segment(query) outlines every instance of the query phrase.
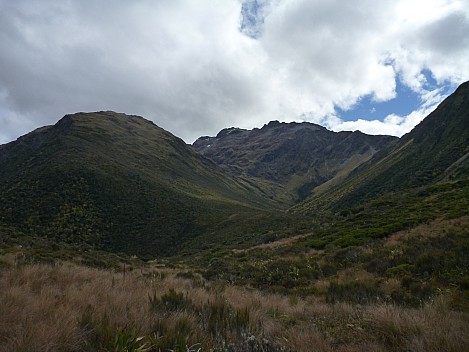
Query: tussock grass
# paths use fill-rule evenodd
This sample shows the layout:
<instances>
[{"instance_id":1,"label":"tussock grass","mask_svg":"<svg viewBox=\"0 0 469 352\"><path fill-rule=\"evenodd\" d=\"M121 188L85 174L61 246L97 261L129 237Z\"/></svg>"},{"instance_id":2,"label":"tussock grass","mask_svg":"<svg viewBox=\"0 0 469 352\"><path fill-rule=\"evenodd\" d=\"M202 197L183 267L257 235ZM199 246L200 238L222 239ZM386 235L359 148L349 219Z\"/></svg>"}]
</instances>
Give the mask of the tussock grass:
<instances>
[{"instance_id":1,"label":"tussock grass","mask_svg":"<svg viewBox=\"0 0 469 352\"><path fill-rule=\"evenodd\" d=\"M469 350L469 314L451 311L443 299L418 309L412 309L389 304L355 305L345 302L329 304L320 296L288 296L205 281L198 274L167 269L150 269L135 270L126 274L71 265L63 264L13 267L0 269L0 351L224 351L377 351L400 350L425 351L456 351Z\"/></svg>"},{"instance_id":2,"label":"tussock grass","mask_svg":"<svg viewBox=\"0 0 469 352\"><path fill-rule=\"evenodd\" d=\"M385 305L376 307L368 308L364 314L365 321L367 321L372 330L376 332L377 337L387 346L398 350L422 352L427 351L462 351L469 350L469 336L468 332L469 318L467 314L448 310L444 301L440 300L433 304L424 306L422 309L405 309L400 307Z\"/></svg>"}]
</instances>

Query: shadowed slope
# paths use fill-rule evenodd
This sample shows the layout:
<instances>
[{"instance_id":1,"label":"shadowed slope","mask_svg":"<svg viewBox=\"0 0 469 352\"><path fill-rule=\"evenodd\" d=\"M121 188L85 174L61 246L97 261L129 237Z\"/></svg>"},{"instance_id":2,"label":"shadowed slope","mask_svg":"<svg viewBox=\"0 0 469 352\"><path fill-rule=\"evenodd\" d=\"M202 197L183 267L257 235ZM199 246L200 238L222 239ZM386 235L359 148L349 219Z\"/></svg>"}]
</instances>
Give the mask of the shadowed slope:
<instances>
[{"instance_id":1,"label":"shadowed slope","mask_svg":"<svg viewBox=\"0 0 469 352\"><path fill-rule=\"evenodd\" d=\"M55 125L41 128L9 144L0 146L0 193L2 197L0 208L0 222L5 226L11 226L32 235L44 235L56 237L59 241L84 243L110 250L153 255L157 254L172 253L185 238L197 234L199 223L220 221L234 211L251 211L262 206L273 206L272 202L259 196L254 189L227 175L213 163L200 155L178 138L140 117L107 112L68 114Z\"/></svg>"}]
</instances>

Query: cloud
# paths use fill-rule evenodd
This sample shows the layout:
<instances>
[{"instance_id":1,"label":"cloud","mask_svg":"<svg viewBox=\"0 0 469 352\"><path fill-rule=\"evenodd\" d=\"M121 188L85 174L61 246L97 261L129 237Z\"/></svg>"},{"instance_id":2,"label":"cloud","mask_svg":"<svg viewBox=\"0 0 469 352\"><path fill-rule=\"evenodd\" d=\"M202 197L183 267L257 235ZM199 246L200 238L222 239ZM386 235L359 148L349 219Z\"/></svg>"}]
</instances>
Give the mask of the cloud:
<instances>
[{"instance_id":1,"label":"cloud","mask_svg":"<svg viewBox=\"0 0 469 352\"><path fill-rule=\"evenodd\" d=\"M457 84L469 78L469 65L464 58L469 56L469 15L469 1L438 1L422 3L418 0L419 5L423 5L420 11L415 11L412 18L411 14L406 15L405 9L400 8L402 27L396 34L400 35L400 40L395 40L390 55L395 61L396 71L401 74L404 83L417 92L424 88L426 81L422 71L426 69L430 71L439 84L446 81Z\"/></svg>"},{"instance_id":2,"label":"cloud","mask_svg":"<svg viewBox=\"0 0 469 352\"><path fill-rule=\"evenodd\" d=\"M369 132L399 134L413 126L442 95L432 95L422 71L427 70L439 84L457 84L469 78L469 43L466 35L469 31L469 1L385 1L377 3L369 0L350 2L335 0L298 0L294 1L260 0L209 2L189 0L155 1L145 0L108 2L104 0L90 2L45 0L40 2L0 0L0 76L0 143L11 140L36 127L53 123L64 114L79 111L111 110L142 115L190 142L201 135L214 134L222 128L232 126L247 128L258 127L271 120L289 121L306 119L334 128L359 128ZM396 79L410 87L429 103L401 120L391 117L382 121L343 122L337 117L336 108L351 109L363 96L370 96L377 102L396 98Z\"/></svg>"},{"instance_id":3,"label":"cloud","mask_svg":"<svg viewBox=\"0 0 469 352\"><path fill-rule=\"evenodd\" d=\"M109 109L145 115L168 127L186 134L196 125L212 124L213 113L221 113L221 108L240 105L248 106L251 98L245 86L250 82L238 76L246 73L237 65L246 65L244 57L235 62L239 50L248 51L249 39L238 32L238 5L235 1L229 6L204 6L190 1L180 2L116 2L116 6L109 7L102 1L84 5L79 1L64 2L57 6L51 1L37 2L19 1L14 4L2 3L2 47L9 48L0 54L0 83L4 91L4 108L21 115L34 114L39 124L50 123L68 112Z\"/></svg>"},{"instance_id":4,"label":"cloud","mask_svg":"<svg viewBox=\"0 0 469 352\"><path fill-rule=\"evenodd\" d=\"M423 71L429 70L438 83L458 84L469 78L469 63L466 59L469 55L469 28L468 1L437 1L429 3L421 1L402 2L374 2L365 0L347 3L337 1L305 1L283 2L265 21L265 34L261 41L271 57L275 57L278 71L283 73L285 79L283 83L291 94L301 94L303 99L297 97L297 101L306 101L300 108L311 113L303 114L304 119L324 125L335 130L357 129L374 134L389 134L400 136L409 131L446 97L438 90L430 91L426 89L427 81ZM345 122L336 116L335 106L345 110L352 108L362 97L371 95L376 102L387 101L396 97L396 79L420 95L422 105L409 115L397 118L393 114L383 121L359 119Z\"/></svg>"}]
</instances>

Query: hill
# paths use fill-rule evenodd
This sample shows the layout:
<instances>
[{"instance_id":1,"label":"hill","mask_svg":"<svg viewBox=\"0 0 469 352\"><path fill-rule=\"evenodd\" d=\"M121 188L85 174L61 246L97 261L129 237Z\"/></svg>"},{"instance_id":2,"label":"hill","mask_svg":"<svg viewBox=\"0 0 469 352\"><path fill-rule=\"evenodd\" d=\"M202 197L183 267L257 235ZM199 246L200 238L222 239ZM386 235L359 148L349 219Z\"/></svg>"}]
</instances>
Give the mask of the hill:
<instances>
[{"instance_id":1,"label":"hill","mask_svg":"<svg viewBox=\"0 0 469 352\"><path fill-rule=\"evenodd\" d=\"M20 232L32 237L45 236L61 242L82 244L112 251L149 256L173 254L185 239L195 236L207 225L216 224L234 213L252 213L264 208L274 209L278 206L248 184L228 175L212 162L199 154L181 140L143 118L110 112L68 114L54 125L38 129L8 144L0 146L0 223L5 233Z\"/></svg>"}]
</instances>

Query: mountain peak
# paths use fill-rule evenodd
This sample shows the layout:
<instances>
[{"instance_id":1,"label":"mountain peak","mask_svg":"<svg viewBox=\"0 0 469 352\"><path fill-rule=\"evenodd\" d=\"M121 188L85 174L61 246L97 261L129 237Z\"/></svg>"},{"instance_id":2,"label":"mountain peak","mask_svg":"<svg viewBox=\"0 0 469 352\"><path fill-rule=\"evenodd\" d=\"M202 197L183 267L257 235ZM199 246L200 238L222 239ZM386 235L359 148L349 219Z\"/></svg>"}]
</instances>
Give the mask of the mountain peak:
<instances>
[{"instance_id":1,"label":"mountain peak","mask_svg":"<svg viewBox=\"0 0 469 352\"><path fill-rule=\"evenodd\" d=\"M263 126L265 127L274 127L279 126L282 124L277 120L272 120L274 121L271 121L267 124Z\"/></svg>"},{"instance_id":2,"label":"mountain peak","mask_svg":"<svg viewBox=\"0 0 469 352\"><path fill-rule=\"evenodd\" d=\"M142 117L137 115L131 115L123 113L112 111L97 111L95 112L79 112L71 114L66 115L56 123L56 126L70 126L74 121L79 122L90 122L94 120L99 120L112 122L117 123L124 123L128 122L141 123L152 125L157 127L153 122Z\"/></svg>"},{"instance_id":3,"label":"mountain peak","mask_svg":"<svg viewBox=\"0 0 469 352\"><path fill-rule=\"evenodd\" d=\"M304 122L280 122L277 120L273 120L263 126L261 129L275 129L290 130L294 129L296 130L300 129L319 130L328 130L324 127L310 122L302 121Z\"/></svg>"},{"instance_id":4,"label":"mountain peak","mask_svg":"<svg viewBox=\"0 0 469 352\"><path fill-rule=\"evenodd\" d=\"M229 127L231 128L226 128L221 130L217 135L216 138L221 138L229 136L233 136L233 135L241 133L248 130L233 127Z\"/></svg>"}]
</instances>

